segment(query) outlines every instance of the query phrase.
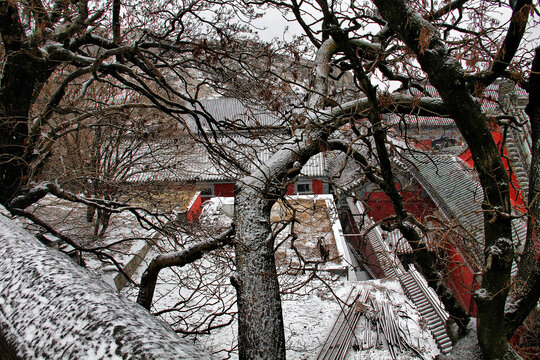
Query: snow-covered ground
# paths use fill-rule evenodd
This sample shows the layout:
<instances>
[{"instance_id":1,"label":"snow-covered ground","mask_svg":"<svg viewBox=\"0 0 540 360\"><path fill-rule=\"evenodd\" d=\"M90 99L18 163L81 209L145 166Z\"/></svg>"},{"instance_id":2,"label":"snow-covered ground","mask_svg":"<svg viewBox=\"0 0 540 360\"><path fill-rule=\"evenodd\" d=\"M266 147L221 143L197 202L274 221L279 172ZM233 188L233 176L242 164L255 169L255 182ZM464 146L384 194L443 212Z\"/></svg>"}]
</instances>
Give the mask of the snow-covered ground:
<instances>
[{"instance_id":1,"label":"snow-covered ground","mask_svg":"<svg viewBox=\"0 0 540 360\"><path fill-rule=\"evenodd\" d=\"M57 198L52 195L48 195L30 209L34 214L62 233L68 236L79 245L88 248L97 248L105 254L111 255L120 264L124 265L138 252L141 247L155 235L156 231L142 228L133 214L129 212L124 212L112 215L105 237L96 239L94 235L94 228L93 223L89 223L86 218L86 206ZM100 275L109 268L115 268L111 261L103 257L99 258L93 253L86 252L81 255L87 267ZM26 220L26 226L32 233L40 229ZM53 236L47 235L50 240L55 240Z\"/></svg>"},{"instance_id":2,"label":"snow-covered ground","mask_svg":"<svg viewBox=\"0 0 540 360\"><path fill-rule=\"evenodd\" d=\"M428 330L422 325L416 310L406 297L397 281L377 280L362 282L347 282L344 277L331 272L317 272L316 278L311 271L302 274L296 275L285 274L280 277L280 282L285 293L282 297L282 301L287 351L287 358L295 360L316 358L332 326L352 289L367 289L372 299L380 304L389 303L395 312L407 316L400 316L399 320L409 335L410 344L427 359L433 359L439 352ZM234 272L233 255L230 249L225 249L182 268L164 269L160 274L152 309L157 314L194 341L211 350L220 359L236 359L236 340L237 335L235 293L229 279ZM206 207L200 220L203 228L218 231L230 225L230 219L220 211L219 203L211 203ZM386 350L374 347L373 349L356 352L351 349L347 359L390 359L390 353ZM169 242L161 242L160 251L171 251L180 249ZM321 237L329 237L328 231L319 219L317 226ZM130 287L122 292L133 300L136 296L136 288ZM416 359L414 351L401 353L400 359ZM311 245L300 251L307 251L313 257L318 256ZM215 326L208 334L194 334L190 331L202 331ZM157 249L153 249L145 261L158 254ZM140 279L144 266L142 266L133 278ZM184 244L194 240L187 237L182 240ZM357 337L363 336L359 329ZM286 238L286 232L280 236ZM294 256L286 251L288 256Z\"/></svg>"},{"instance_id":3,"label":"snow-covered ground","mask_svg":"<svg viewBox=\"0 0 540 360\"><path fill-rule=\"evenodd\" d=\"M439 352L427 329L423 326L415 309L408 301L397 281L375 280L363 282L347 282L342 272L330 271L320 271L339 268L345 264L339 258L331 216L315 209L316 201L309 200L307 204L303 204L294 230L297 236L298 251L309 261L321 261L321 254L316 242L319 238L329 248L329 263L318 266L315 274L308 266L306 271L284 272L287 263L300 266L295 253L286 239L291 230L291 223L280 235L277 242L282 244L276 255L282 259L280 267L280 281L283 293L282 302L288 360L312 359L316 357L352 289L367 289L372 299L380 304L389 303L396 314L407 314L398 318L409 335L410 344L426 359L432 359ZM218 359L236 359L236 315L235 292L229 278L234 272L234 255L230 247L215 251L192 264L179 268L161 270L151 311L164 319L178 332L213 352ZM190 234L179 232L173 237L159 239L133 277L138 283L145 268L152 258L163 252L180 251L230 226L230 218L221 211L219 202L207 204L200 220L200 226ZM84 241L92 236L91 228L85 218L85 207L63 202L47 197L36 212L49 221L56 220L54 225L87 245ZM131 238L151 239L155 232L141 229L134 216L127 214L113 215L107 236L102 241L102 245L107 245L119 240ZM380 346L356 352L351 349L347 359L389 359L391 354ZM121 262L131 253L131 246L114 251L114 255ZM135 302L137 288L129 285L122 293ZM87 264L96 269L100 267L99 259L86 256ZM400 355L399 359L416 359L414 350ZM358 328L355 342L359 344L363 335Z\"/></svg>"}]
</instances>

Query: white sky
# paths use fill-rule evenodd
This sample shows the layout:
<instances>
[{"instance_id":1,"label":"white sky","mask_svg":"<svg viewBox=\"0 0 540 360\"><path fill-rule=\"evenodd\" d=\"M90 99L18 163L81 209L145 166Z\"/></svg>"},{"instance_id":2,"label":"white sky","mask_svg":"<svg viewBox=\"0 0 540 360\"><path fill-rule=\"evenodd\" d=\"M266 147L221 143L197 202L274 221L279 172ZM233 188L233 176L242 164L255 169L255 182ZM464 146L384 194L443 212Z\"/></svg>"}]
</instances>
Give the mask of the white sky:
<instances>
[{"instance_id":1,"label":"white sky","mask_svg":"<svg viewBox=\"0 0 540 360\"><path fill-rule=\"evenodd\" d=\"M303 34L303 30L296 21L288 22L278 10L274 9L268 9L265 15L261 18L254 22L254 25L264 29L259 31L259 35L262 40L270 42L276 39L281 40L291 40L293 36Z\"/></svg>"},{"instance_id":2,"label":"white sky","mask_svg":"<svg viewBox=\"0 0 540 360\"><path fill-rule=\"evenodd\" d=\"M300 35L304 33L299 24L295 21L288 22L279 11L273 8L269 8L263 17L254 22L254 25L262 29L258 32L262 40L270 42L276 40L291 40L294 35ZM528 49L533 49L540 45L540 26L530 28L524 39L524 46ZM502 21L507 21L510 19L511 11L508 7L501 6L498 10ZM533 14L530 18L536 18L537 14ZM288 17L293 18L292 13Z\"/></svg>"}]
</instances>

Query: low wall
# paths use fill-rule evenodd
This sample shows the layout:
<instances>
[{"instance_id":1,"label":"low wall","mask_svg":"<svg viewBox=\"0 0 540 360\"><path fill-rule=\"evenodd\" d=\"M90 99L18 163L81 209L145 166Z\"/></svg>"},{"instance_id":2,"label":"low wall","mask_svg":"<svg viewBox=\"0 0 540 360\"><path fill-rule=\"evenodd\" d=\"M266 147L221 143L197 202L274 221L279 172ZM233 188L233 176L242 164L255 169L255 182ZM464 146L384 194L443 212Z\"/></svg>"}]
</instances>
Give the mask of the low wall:
<instances>
[{"instance_id":1,"label":"low wall","mask_svg":"<svg viewBox=\"0 0 540 360\"><path fill-rule=\"evenodd\" d=\"M124 265L123 270L126 274L132 277L133 275L147 255L151 247L152 243L149 241L139 240L140 244L134 248L130 250L134 252L131 256L126 264ZM115 267L111 266L112 277L117 290L120 291L125 287L129 280ZM156 235L152 238L155 239Z\"/></svg>"}]
</instances>

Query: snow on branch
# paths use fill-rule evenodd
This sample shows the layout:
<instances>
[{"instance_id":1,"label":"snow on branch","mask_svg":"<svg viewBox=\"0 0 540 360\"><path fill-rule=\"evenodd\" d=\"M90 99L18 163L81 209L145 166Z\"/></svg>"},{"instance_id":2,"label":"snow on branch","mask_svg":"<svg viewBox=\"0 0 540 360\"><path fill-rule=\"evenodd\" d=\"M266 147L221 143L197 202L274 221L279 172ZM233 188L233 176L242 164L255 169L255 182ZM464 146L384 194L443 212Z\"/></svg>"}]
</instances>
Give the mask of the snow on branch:
<instances>
[{"instance_id":1,"label":"snow on branch","mask_svg":"<svg viewBox=\"0 0 540 360\"><path fill-rule=\"evenodd\" d=\"M113 201L105 200L94 198L88 198L74 194L59 187L56 183L50 182L42 182L24 194L16 197L7 205L12 212L16 211L18 215L27 216L16 210L22 210L35 203L47 195L51 194L59 198L73 202L79 203L113 213L130 212L135 216L141 227L145 229L154 229L158 231L163 231L160 227L170 220L160 214L141 207L130 206L126 204ZM154 218L157 222L157 224L151 221L148 217Z\"/></svg>"},{"instance_id":2,"label":"snow on branch","mask_svg":"<svg viewBox=\"0 0 540 360\"><path fill-rule=\"evenodd\" d=\"M203 242L182 251L170 253L162 254L156 257L152 260L142 276L137 301L139 304L149 310L151 306L158 275L162 269L175 266L180 267L193 262L199 259L207 253L232 243L232 237L234 234L234 227L232 227L215 238Z\"/></svg>"},{"instance_id":3,"label":"snow on branch","mask_svg":"<svg viewBox=\"0 0 540 360\"><path fill-rule=\"evenodd\" d=\"M11 353L2 354L11 358L38 359L66 358L73 359L107 358L158 359L208 359L212 357L177 335L170 327L138 305L122 297L100 278L76 264L59 252L42 245L9 216L4 208L0 208L0 345Z\"/></svg>"}]
</instances>

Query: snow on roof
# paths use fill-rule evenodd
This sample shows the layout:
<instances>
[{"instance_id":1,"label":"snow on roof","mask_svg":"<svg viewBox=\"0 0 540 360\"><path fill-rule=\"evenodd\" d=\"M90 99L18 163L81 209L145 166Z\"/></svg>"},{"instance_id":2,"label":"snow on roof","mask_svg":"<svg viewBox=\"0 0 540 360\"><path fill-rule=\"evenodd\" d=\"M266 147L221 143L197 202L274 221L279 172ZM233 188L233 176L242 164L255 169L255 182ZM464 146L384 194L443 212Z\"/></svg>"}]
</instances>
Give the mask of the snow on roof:
<instances>
[{"instance_id":1,"label":"snow on roof","mask_svg":"<svg viewBox=\"0 0 540 360\"><path fill-rule=\"evenodd\" d=\"M398 254L395 247L391 249L388 242L384 238L382 228L374 222L370 216L363 216L367 213L364 206L361 202L349 197L347 201L355 222L360 229L371 229L365 236L372 250L372 254L366 254L368 260L366 265L371 268L379 268L382 273L378 274L376 270L374 271L375 275L379 275L385 277L396 278L406 271L397 255Z\"/></svg>"},{"instance_id":2,"label":"snow on roof","mask_svg":"<svg viewBox=\"0 0 540 360\"><path fill-rule=\"evenodd\" d=\"M245 171L251 171L264 165L275 151L277 145L264 143L258 140L249 140L243 137L221 139L219 145L226 154L240 163L245 169L239 169L219 158L213 158L208 150L202 144L194 143L188 148L179 144L175 141L164 141L149 143L137 151L144 153L137 157L142 159L139 163L134 163L125 181L139 183L153 181L179 182L186 181L233 181L245 175ZM311 158L302 168L301 175L311 177L325 177L327 173L326 168L326 159L323 153L319 153Z\"/></svg>"},{"instance_id":3,"label":"snow on roof","mask_svg":"<svg viewBox=\"0 0 540 360\"><path fill-rule=\"evenodd\" d=\"M446 117L435 117L408 115L403 116L396 114L385 114L385 122L390 125L401 125L423 127L428 126L451 127L455 127L455 123L453 119Z\"/></svg>"},{"instance_id":4,"label":"snow on roof","mask_svg":"<svg viewBox=\"0 0 540 360\"><path fill-rule=\"evenodd\" d=\"M505 81L497 81L484 89L482 93L477 95L477 100L480 101L482 110L487 114L499 114L504 112L503 108L505 102L509 101L521 108L526 101L527 95L524 89L509 82ZM387 121L394 125L403 122L409 125L420 126L455 126L454 122L451 118L435 117L429 117L409 115L403 117L393 114L387 116ZM421 96L440 97L435 87L430 84L424 85L424 93L416 88L410 88L407 92L412 95Z\"/></svg>"},{"instance_id":5,"label":"snow on roof","mask_svg":"<svg viewBox=\"0 0 540 360\"><path fill-rule=\"evenodd\" d=\"M148 144L139 150L142 154L140 163L134 164L126 181L138 183L153 181L158 182L162 181L169 182L221 180L226 178L226 169L219 164L213 162L205 148L199 144L194 144L189 150L182 147L177 147L175 142L157 142Z\"/></svg>"},{"instance_id":6,"label":"snow on roof","mask_svg":"<svg viewBox=\"0 0 540 360\"><path fill-rule=\"evenodd\" d=\"M302 168L300 175L308 177L322 177L327 176L327 172L326 157L324 152L320 152L310 158L306 164ZM273 153L272 151L266 150L260 154L260 159L262 164L269 160Z\"/></svg>"},{"instance_id":7,"label":"snow on roof","mask_svg":"<svg viewBox=\"0 0 540 360\"><path fill-rule=\"evenodd\" d=\"M448 219L457 221L466 232L466 237L475 241L479 248L483 245L484 233L483 214L481 206L483 199L483 190L472 170L468 169L457 156L447 154L443 155L428 155L417 153L413 156L405 153L405 157L410 161L409 170L439 208ZM513 237L520 243L524 242L526 235L526 224L520 219L513 219Z\"/></svg>"},{"instance_id":8,"label":"snow on roof","mask_svg":"<svg viewBox=\"0 0 540 360\"><path fill-rule=\"evenodd\" d=\"M30 359L101 359L105 358L114 359L130 358L137 359L207 359L212 357L199 349L187 340L178 336L167 324L153 316L143 308L121 296L97 276L77 265L64 255L39 243L17 221L10 218L4 208L0 207L0 341L7 343L19 358Z\"/></svg>"},{"instance_id":9,"label":"snow on roof","mask_svg":"<svg viewBox=\"0 0 540 360\"><path fill-rule=\"evenodd\" d=\"M219 128L222 131L230 131L246 129L279 127L283 125L283 120L275 113L263 108L262 106L247 105L235 98L216 98L214 99L207 99L199 100L199 103L193 108L200 111L203 110L211 116L220 125ZM201 124L205 130L210 128L207 120L200 118ZM192 130L196 130L194 123L191 119Z\"/></svg>"}]
</instances>

